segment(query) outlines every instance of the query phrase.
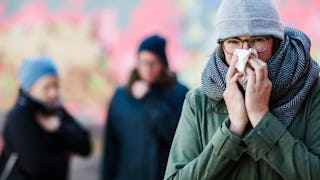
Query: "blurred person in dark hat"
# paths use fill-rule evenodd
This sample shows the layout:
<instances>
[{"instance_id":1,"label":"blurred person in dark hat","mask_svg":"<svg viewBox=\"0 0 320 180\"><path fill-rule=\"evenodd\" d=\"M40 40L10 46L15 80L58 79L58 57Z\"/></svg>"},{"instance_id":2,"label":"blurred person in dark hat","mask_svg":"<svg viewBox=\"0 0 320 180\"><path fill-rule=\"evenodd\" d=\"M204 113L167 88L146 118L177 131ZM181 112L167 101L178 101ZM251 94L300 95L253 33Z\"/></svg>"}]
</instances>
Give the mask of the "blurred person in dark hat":
<instances>
[{"instance_id":1,"label":"blurred person in dark hat","mask_svg":"<svg viewBox=\"0 0 320 180\"><path fill-rule=\"evenodd\" d=\"M163 179L168 155L171 144L180 115L185 95L188 89L177 81L175 74L170 69L165 49L166 47L166 40L162 37L158 35L152 35L144 39L139 46L137 54L137 64L131 73L130 77L126 85L118 87L110 103L105 131L102 171L102 180L113 179L148 179L152 180L159 179Z\"/></svg>"},{"instance_id":2,"label":"blurred person in dark hat","mask_svg":"<svg viewBox=\"0 0 320 180\"><path fill-rule=\"evenodd\" d=\"M26 179L31 180L68 180L69 160L71 154L78 154L84 156L90 155L91 147L88 131L83 128L64 108L60 99L60 89L57 69L50 57L41 55L31 59L24 60L19 70L20 89L18 98L14 106L9 112L7 116L4 128L4 150L1 156L1 178L11 180L22 180Z\"/></svg>"}]
</instances>

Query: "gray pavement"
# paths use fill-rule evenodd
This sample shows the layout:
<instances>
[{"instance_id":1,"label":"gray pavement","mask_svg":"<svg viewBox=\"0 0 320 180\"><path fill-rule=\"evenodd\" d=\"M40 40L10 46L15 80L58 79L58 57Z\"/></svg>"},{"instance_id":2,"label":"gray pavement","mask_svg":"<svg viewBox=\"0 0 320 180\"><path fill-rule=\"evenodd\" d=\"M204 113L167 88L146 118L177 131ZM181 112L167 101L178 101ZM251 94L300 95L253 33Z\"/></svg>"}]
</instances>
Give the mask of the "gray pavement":
<instances>
[{"instance_id":1,"label":"gray pavement","mask_svg":"<svg viewBox=\"0 0 320 180\"><path fill-rule=\"evenodd\" d=\"M99 180L99 174L100 156L98 155L94 155L89 158L85 158L73 157L71 165L70 178L70 180Z\"/></svg>"}]
</instances>

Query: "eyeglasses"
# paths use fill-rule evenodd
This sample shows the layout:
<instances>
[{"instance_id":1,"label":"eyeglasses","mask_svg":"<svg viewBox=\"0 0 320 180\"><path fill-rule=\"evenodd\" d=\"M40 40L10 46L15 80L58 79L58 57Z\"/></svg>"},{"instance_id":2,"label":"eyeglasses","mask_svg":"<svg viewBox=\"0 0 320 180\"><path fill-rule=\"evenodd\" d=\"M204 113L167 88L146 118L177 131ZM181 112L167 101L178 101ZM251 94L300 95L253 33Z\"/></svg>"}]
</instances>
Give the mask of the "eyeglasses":
<instances>
[{"instance_id":1,"label":"eyeglasses","mask_svg":"<svg viewBox=\"0 0 320 180\"><path fill-rule=\"evenodd\" d=\"M241 40L240 38L236 37L226 39L219 42L223 47L224 50L229 54L233 54L236 48L237 49L242 49L245 41L246 42L247 42L249 47L254 49L259 53L266 51L268 47L268 44L270 36L255 36L245 40Z\"/></svg>"}]
</instances>

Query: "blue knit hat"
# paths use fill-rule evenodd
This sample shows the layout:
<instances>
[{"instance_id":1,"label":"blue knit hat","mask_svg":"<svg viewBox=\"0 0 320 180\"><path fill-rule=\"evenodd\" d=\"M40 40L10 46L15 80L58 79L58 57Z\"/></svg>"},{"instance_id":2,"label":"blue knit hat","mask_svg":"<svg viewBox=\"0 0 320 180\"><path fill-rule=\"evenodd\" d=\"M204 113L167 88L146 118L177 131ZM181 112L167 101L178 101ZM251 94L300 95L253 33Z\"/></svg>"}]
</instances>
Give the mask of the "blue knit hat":
<instances>
[{"instance_id":1,"label":"blue knit hat","mask_svg":"<svg viewBox=\"0 0 320 180\"><path fill-rule=\"evenodd\" d=\"M166 49L165 51L166 45L166 40L162 37L158 35L151 35L153 36L146 37L141 43L138 49L138 53L145 50L145 51L149 51L159 56L160 58L162 63L166 66L168 66L168 62L166 54Z\"/></svg>"},{"instance_id":2,"label":"blue knit hat","mask_svg":"<svg viewBox=\"0 0 320 180\"><path fill-rule=\"evenodd\" d=\"M46 75L57 75L57 70L54 64L52 59L47 56L41 55L34 58L28 59L24 59L20 67L19 71L18 76L20 83L21 89L25 91L28 91L34 84L34 83L42 77Z\"/></svg>"},{"instance_id":3,"label":"blue knit hat","mask_svg":"<svg viewBox=\"0 0 320 180\"><path fill-rule=\"evenodd\" d=\"M285 39L284 38L284 30L278 13L273 0L263 0L259 1L255 0L222 0L217 13L216 20L216 33L218 41L224 39L232 37L236 37L246 35L250 36L265 35L271 35L281 40Z\"/></svg>"}]
</instances>

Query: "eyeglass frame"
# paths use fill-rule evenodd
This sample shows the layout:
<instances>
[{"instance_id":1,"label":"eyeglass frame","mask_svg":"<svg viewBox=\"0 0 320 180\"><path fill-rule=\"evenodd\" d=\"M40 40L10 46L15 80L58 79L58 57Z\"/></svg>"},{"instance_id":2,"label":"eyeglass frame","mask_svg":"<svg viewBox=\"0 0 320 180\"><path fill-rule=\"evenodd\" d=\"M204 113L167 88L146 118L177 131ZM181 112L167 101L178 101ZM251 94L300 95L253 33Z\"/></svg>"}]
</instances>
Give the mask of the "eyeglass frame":
<instances>
[{"instance_id":1,"label":"eyeglass frame","mask_svg":"<svg viewBox=\"0 0 320 180\"><path fill-rule=\"evenodd\" d=\"M247 42L249 47L252 47L249 44L250 39L258 37L262 37L267 39L267 41L268 39L267 44L265 49L261 51L257 51L257 53L261 53L267 50L269 45L269 39L273 37L271 36L252 36L251 38L243 40L237 37L232 37L220 40L217 42L220 44L227 54L233 55L234 51L233 53L228 52L224 46L224 42L229 39L233 38L238 40L241 41L242 45L241 48L243 48L244 42Z\"/></svg>"}]
</instances>

